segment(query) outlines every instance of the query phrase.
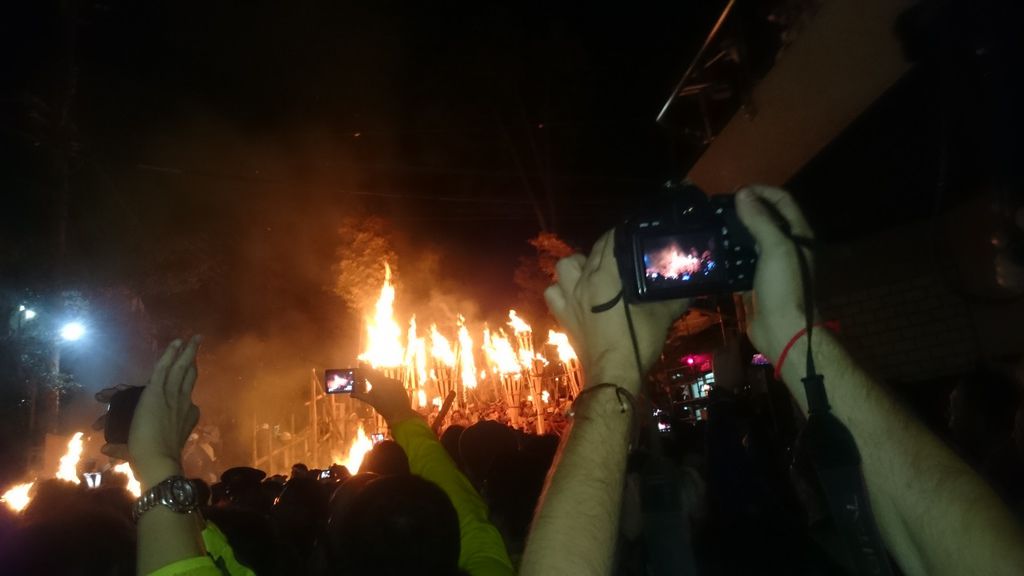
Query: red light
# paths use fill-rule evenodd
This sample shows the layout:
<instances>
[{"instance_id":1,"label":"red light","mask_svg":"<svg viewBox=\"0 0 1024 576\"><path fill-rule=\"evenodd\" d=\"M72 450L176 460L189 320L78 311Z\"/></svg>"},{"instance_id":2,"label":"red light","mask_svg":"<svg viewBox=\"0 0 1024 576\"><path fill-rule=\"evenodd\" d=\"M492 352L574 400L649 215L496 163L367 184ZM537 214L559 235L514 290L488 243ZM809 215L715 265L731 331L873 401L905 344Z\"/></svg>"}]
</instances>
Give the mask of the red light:
<instances>
[{"instance_id":1,"label":"red light","mask_svg":"<svg viewBox=\"0 0 1024 576\"><path fill-rule=\"evenodd\" d=\"M687 357L687 361L686 359L688 365L693 365L694 363L695 362L693 357Z\"/></svg>"}]
</instances>

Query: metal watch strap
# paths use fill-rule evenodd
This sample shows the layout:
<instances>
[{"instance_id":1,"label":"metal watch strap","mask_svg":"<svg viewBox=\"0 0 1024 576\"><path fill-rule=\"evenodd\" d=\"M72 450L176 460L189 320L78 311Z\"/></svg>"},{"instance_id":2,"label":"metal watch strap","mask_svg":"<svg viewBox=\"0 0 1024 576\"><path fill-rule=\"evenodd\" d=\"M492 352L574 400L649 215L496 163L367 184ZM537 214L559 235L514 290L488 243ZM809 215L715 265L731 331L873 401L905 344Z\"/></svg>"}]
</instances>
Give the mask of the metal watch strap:
<instances>
[{"instance_id":1,"label":"metal watch strap","mask_svg":"<svg viewBox=\"0 0 1024 576\"><path fill-rule=\"evenodd\" d=\"M175 512L182 513L192 512L196 507L194 502L190 504L175 502L172 487L175 482L183 481L188 482L183 476L174 475L167 478L143 493L136 501L132 510L132 519L137 522L141 516L158 505L163 505Z\"/></svg>"}]
</instances>

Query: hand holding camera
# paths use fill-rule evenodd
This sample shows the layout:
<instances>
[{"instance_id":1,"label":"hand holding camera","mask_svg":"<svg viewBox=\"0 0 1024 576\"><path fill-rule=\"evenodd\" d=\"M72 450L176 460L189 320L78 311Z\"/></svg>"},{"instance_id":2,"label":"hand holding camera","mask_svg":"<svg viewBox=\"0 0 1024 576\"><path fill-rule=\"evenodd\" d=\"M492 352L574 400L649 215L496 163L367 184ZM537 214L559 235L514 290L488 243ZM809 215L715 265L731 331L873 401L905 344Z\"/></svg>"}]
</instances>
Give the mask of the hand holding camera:
<instances>
[{"instance_id":1,"label":"hand holding camera","mask_svg":"<svg viewBox=\"0 0 1024 576\"><path fill-rule=\"evenodd\" d=\"M788 340L807 324L800 267L796 246L785 230L794 236L809 239L814 238L811 229L792 197L786 192L778 188L755 186L741 191L737 196L736 204L739 217L756 240L760 252L754 280L754 293L743 296L748 312L748 334L753 345L771 361L776 361ZM813 259L809 249L801 247L812 269Z\"/></svg>"},{"instance_id":2,"label":"hand holding camera","mask_svg":"<svg viewBox=\"0 0 1024 576\"><path fill-rule=\"evenodd\" d=\"M546 290L545 297L549 307L560 323L568 332L575 348L579 351L587 375L586 384L613 383L631 390L639 389L640 382L622 299L609 309L596 313L593 308L614 301L623 291L615 256L615 235L610 230L596 242L590 256L574 255L557 263L558 282ZM661 302L630 306L643 371L647 371L660 353L668 327L686 308L686 300L672 300Z\"/></svg>"},{"instance_id":3,"label":"hand holding camera","mask_svg":"<svg viewBox=\"0 0 1024 576\"><path fill-rule=\"evenodd\" d=\"M360 370L365 382L365 386L356 386L351 393L353 398L363 401L372 407L385 419L389 426L393 426L399 422L419 415L411 408L409 396L400 381L385 376L375 370Z\"/></svg>"}]
</instances>

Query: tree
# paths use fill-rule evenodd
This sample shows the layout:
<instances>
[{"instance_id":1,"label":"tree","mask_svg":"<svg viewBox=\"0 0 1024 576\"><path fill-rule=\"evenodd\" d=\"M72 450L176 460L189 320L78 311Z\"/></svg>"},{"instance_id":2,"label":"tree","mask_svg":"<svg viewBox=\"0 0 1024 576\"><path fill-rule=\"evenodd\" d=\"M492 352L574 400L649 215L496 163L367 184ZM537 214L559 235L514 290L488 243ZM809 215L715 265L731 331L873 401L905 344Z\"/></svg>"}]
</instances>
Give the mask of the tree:
<instances>
[{"instance_id":1,"label":"tree","mask_svg":"<svg viewBox=\"0 0 1024 576\"><path fill-rule=\"evenodd\" d=\"M535 250L535 254L519 258L519 263L514 273L514 280L519 289L518 298L527 317L539 318L547 316L547 309L543 299L544 290L557 280L556 264L559 260L576 252L573 248L554 233L543 231L527 241Z\"/></svg>"}]
</instances>

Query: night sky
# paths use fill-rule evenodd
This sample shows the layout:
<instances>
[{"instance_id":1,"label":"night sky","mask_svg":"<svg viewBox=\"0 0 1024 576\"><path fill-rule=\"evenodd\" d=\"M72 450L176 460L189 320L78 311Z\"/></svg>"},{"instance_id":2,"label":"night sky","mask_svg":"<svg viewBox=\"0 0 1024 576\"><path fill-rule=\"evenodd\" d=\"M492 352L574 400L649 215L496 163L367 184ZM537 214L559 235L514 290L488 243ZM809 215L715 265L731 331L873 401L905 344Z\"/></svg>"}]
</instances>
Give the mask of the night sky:
<instances>
[{"instance_id":1,"label":"night sky","mask_svg":"<svg viewBox=\"0 0 1024 576\"><path fill-rule=\"evenodd\" d=\"M392 227L399 260L400 298L409 303L442 299L492 322L518 303L513 274L519 258L534 251L525 241L543 229L556 232L577 248L587 248L600 232L621 220L628 207L668 178L686 173L678 159L692 153L654 119L725 2L680 2L571 8L542 3L465 2L444 4L299 2L106 2L34 2L8 7L2 24L3 88L2 184L5 209L0 212L0 268L8 297L59 286L94 294L123 290L141 297L149 323L141 338L120 324L114 306L94 297L91 322L99 328L89 349L67 351L65 364L90 391L120 380L140 380L154 353L152 345L195 330L208 336L206 378L258 387L261 373L290 379L302 369L352 361L360 319L330 292L342 219L380 216ZM55 252L60 161L69 156L66 254L58 259Z\"/></svg>"},{"instance_id":2,"label":"night sky","mask_svg":"<svg viewBox=\"0 0 1024 576\"><path fill-rule=\"evenodd\" d=\"M579 10L538 3L458 3L428 7L388 1L362 7L337 3L203 2L82 2L76 16L66 17L48 3L31 3L4 20L5 94L18 101L6 111L22 124L37 111L23 102L29 93L45 101L60 100L70 57L77 72L77 90L69 113L77 128L78 157L72 180L68 267L109 269L112 278L134 273L126 259L124 243L197 242L216 260L238 249L239 242L289 250L328 249L338 215L372 213L390 219L412 246L437 247L444 255L444 273L457 277L473 274L472 297L506 296L516 256L530 250L523 241L544 227L585 247L599 230L616 223L628 202L677 171L668 139L653 119L722 3L700 2ZM4 139L19 160L6 162L7 194L19 209L6 212L4 226L10 242L43 241L49 203L26 182L45 172L45 154L15 138ZM22 261L14 270L31 276L33 270ZM302 236L315 229L321 244Z\"/></svg>"}]
</instances>

